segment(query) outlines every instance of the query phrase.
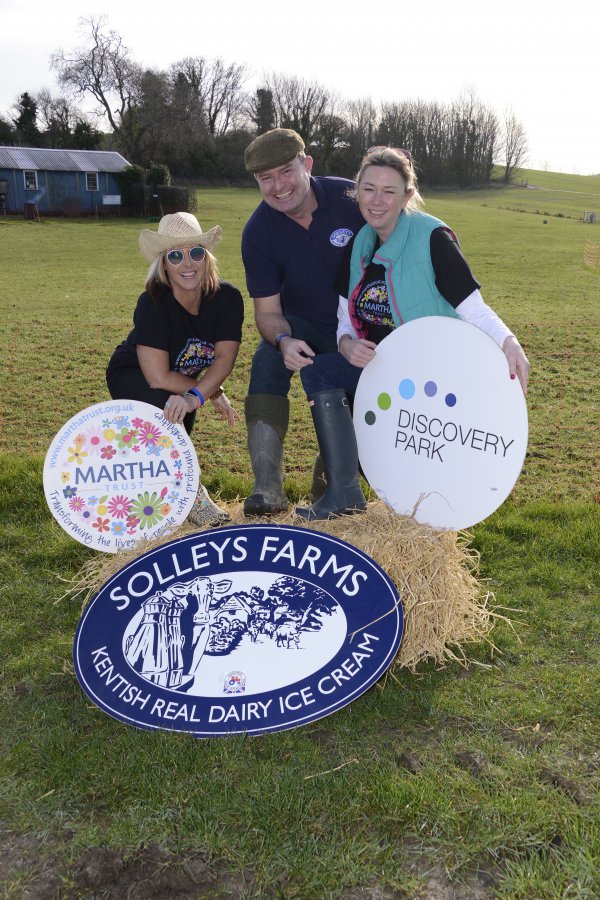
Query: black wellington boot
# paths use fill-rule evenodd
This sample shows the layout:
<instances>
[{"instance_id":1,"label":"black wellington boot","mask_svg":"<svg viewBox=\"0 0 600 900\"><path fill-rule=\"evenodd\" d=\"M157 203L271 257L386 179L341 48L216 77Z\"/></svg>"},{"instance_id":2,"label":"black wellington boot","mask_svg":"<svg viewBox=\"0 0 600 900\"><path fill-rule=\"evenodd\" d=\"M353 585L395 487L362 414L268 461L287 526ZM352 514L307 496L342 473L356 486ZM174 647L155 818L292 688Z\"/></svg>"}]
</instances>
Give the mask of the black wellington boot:
<instances>
[{"instance_id":1,"label":"black wellington boot","mask_svg":"<svg viewBox=\"0 0 600 900\"><path fill-rule=\"evenodd\" d=\"M325 519L362 512L366 509L366 501L358 480L358 457L357 444L347 396L343 388L315 393L310 399L312 414L321 454L324 464L327 488L323 496L309 507L295 509L298 516L307 519Z\"/></svg>"}]
</instances>

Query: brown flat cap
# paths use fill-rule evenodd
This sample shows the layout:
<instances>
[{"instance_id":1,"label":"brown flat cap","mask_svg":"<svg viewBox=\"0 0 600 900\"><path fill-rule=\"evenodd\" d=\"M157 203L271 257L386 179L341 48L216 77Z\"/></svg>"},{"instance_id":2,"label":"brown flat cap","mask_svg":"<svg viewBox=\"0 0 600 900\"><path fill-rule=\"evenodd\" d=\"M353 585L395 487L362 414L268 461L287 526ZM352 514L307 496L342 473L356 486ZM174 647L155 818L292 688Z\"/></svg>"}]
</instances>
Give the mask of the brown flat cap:
<instances>
[{"instance_id":1,"label":"brown flat cap","mask_svg":"<svg viewBox=\"0 0 600 900\"><path fill-rule=\"evenodd\" d=\"M253 173L264 171L284 164L295 158L305 147L304 142L298 133L290 129L278 128L267 132L254 139L246 149L244 156L246 168Z\"/></svg>"}]
</instances>

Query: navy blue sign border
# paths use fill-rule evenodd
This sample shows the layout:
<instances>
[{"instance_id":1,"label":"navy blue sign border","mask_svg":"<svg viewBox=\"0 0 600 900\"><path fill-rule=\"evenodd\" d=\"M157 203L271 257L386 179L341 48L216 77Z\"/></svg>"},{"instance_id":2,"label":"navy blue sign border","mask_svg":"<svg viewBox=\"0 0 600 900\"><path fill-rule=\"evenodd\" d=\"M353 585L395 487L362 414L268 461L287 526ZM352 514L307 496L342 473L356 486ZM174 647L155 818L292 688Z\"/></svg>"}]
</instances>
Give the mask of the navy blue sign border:
<instances>
[{"instance_id":1,"label":"navy blue sign border","mask_svg":"<svg viewBox=\"0 0 600 900\"><path fill-rule=\"evenodd\" d=\"M146 730L171 730L199 737L216 737L244 733L254 735L290 729L321 719L347 705L368 690L387 670L400 646L404 624L403 607L394 583L377 563L357 548L334 536L318 531L290 526L249 524L232 526L191 534L162 545L131 561L107 581L94 596L82 614L74 640L73 656L76 674L83 690L96 706L118 721ZM101 634L106 611L99 615L99 607L108 603L113 622L116 608L110 599L110 592L126 575L171 553L216 542L223 546L223 539L248 535L252 538L262 535L303 544L323 543L359 561L363 570L375 584L375 592L371 583L368 607L363 601L344 598L327 583L279 564L262 570L281 575L291 575L330 593L344 609L348 624L347 637L339 651L320 669L294 683L257 694L216 697L189 696L148 682L131 669L120 651L120 636L110 644L109 661L118 672L126 673L130 691L152 692L154 699L163 698L167 704L177 698L193 708L191 719L184 719L185 724L162 720L155 724L146 718L128 714L106 700L113 697L115 689L100 691L92 682L107 688L93 662L81 663L82 654L96 652L96 661L104 662L97 645L104 643ZM208 717L194 715L197 708L235 707L243 715L248 703L266 699L270 715L277 713L271 723L256 726L248 721L229 722L225 727L202 727ZM349 677L347 690L339 684L332 690L331 671L338 670L355 653L361 654L359 677L354 684L355 674ZM217 578L223 574L256 570L256 560L233 562L229 560L218 567L207 568L202 574ZM328 678L326 697L331 692L332 703L318 704L314 688ZM90 630L94 635L95 652L90 650ZM384 652L377 653L380 641ZM135 613L134 608L129 610L128 617Z\"/></svg>"}]
</instances>

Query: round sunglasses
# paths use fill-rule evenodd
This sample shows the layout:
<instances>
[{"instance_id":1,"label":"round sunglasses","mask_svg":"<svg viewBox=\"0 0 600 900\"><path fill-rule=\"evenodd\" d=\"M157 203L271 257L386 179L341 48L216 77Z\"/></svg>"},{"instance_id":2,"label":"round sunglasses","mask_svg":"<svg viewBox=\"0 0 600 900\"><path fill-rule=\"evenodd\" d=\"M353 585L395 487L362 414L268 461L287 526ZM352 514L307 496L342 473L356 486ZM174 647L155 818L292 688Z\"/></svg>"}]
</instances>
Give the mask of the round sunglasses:
<instances>
[{"instance_id":1,"label":"round sunglasses","mask_svg":"<svg viewBox=\"0 0 600 900\"><path fill-rule=\"evenodd\" d=\"M190 259L194 262L199 262L203 260L206 252L204 247L200 246L196 246L186 250L182 249L174 249L167 252L166 257L169 263L174 266L178 266L184 261L186 251L189 255Z\"/></svg>"}]
</instances>

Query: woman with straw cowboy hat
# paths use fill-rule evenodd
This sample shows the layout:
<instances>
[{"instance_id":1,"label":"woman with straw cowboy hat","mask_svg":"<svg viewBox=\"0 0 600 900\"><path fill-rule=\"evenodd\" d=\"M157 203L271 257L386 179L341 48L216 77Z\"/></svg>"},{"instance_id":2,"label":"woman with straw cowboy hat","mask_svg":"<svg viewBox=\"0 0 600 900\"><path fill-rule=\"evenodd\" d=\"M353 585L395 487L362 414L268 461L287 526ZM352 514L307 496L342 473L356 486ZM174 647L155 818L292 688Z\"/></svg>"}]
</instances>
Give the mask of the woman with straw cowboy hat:
<instances>
[{"instance_id":1,"label":"woman with straw cowboy hat","mask_svg":"<svg viewBox=\"0 0 600 900\"><path fill-rule=\"evenodd\" d=\"M225 421L233 426L238 417L221 386L233 369L241 341L243 316L243 300L238 288L219 278L214 251L223 234L219 225L204 233L195 216L185 211L163 216L156 231L144 229L139 238L141 253L150 263L144 291L139 297L134 314L134 328L112 355L106 373L107 384L112 398L144 401L162 409L168 421L180 424L190 433L198 411L208 400ZM211 500L201 483L189 519L198 526L219 525L230 517Z\"/></svg>"}]
</instances>

